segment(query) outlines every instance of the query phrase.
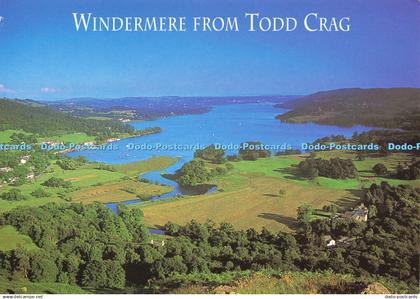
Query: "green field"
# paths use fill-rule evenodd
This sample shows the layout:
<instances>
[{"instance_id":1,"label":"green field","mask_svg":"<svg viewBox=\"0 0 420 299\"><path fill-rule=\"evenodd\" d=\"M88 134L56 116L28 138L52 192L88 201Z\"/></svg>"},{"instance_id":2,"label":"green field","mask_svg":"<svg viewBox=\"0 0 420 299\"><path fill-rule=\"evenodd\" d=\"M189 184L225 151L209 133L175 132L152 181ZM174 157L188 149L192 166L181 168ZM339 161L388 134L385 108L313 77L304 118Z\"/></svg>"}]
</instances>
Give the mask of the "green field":
<instances>
[{"instance_id":1,"label":"green field","mask_svg":"<svg viewBox=\"0 0 420 299\"><path fill-rule=\"evenodd\" d=\"M37 138L39 142L51 141L67 143L73 143L78 144L90 141L94 141L95 137L94 136L90 136L84 133L75 133L71 134L66 134L54 136L39 138ZM10 136L14 133L21 133L28 134L21 130L5 130L0 132L0 143L8 143L12 140L10 140Z\"/></svg>"},{"instance_id":2,"label":"green field","mask_svg":"<svg viewBox=\"0 0 420 299\"><path fill-rule=\"evenodd\" d=\"M24 248L28 250L33 250L38 248L32 241L30 237L25 235L20 234L13 226L5 225L7 226L0 226L0 251L6 251L14 249L18 247Z\"/></svg>"},{"instance_id":3,"label":"green field","mask_svg":"<svg viewBox=\"0 0 420 299\"><path fill-rule=\"evenodd\" d=\"M348 209L354 206L362 193L361 188L370 186L370 184L384 180L388 181L391 185L408 184L420 187L420 181L406 181L376 177L371 170L372 166L377 163L384 163L390 170L394 169L399 162L409 161L411 156L403 154L396 154L383 158L367 158L363 161L354 161L360 175L359 179L337 180L323 177L319 177L312 181L300 177L296 172L295 166L306 157L301 155L273 157L250 161L233 162L234 169L225 176L213 180L209 183L219 186L216 192L199 196L186 196L176 199L169 199L159 202L135 204L143 209L146 223L158 227L163 225L168 221L183 224L193 219L203 222L209 219L218 222L230 222L236 227L241 229L266 227L273 230L292 231L296 226L296 212L298 207L305 203L309 204L318 209L328 204L335 204L342 209ZM355 160L355 154L339 152L318 153L318 157L327 158L338 156ZM280 190L285 191L284 195L279 194Z\"/></svg>"},{"instance_id":4,"label":"green field","mask_svg":"<svg viewBox=\"0 0 420 299\"><path fill-rule=\"evenodd\" d=\"M39 141L43 142L48 141L50 141L68 143L80 144L86 142L93 141L95 140L95 136L91 136L86 134L87 133L74 133L70 134L66 134L54 136L51 136L43 138L39 138L38 142Z\"/></svg>"},{"instance_id":5,"label":"green field","mask_svg":"<svg viewBox=\"0 0 420 299\"><path fill-rule=\"evenodd\" d=\"M178 159L164 156L154 156L144 161L138 161L127 164L119 164L114 166L118 171L130 176L133 175L141 174L152 171L166 168L171 165L175 163ZM144 162L147 161L147 163Z\"/></svg>"},{"instance_id":6,"label":"green field","mask_svg":"<svg viewBox=\"0 0 420 299\"><path fill-rule=\"evenodd\" d=\"M21 130L2 130L4 131L0 131L0 143L8 143L12 140L10 140L10 136L14 133L21 133L28 134Z\"/></svg>"},{"instance_id":7,"label":"green field","mask_svg":"<svg viewBox=\"0 0 420 299\"><path fill-rule=\"evenodd\" d=\"M139 197L144 198L168 192L172 189L167 186L162 186L149 183L139 182L137 176L145 172L162 169L167 167L174 163L177 159L165 157L155 157L150 159L127 164L115 165L116 171L101 170L96 169L98 165L94 163L88 163L74 170L63 170L54 163L50 165L45 173L37 177L34 181L18 187L21 191L29 199L20 201L10 201L0 200L0 213L21 206L37 206L45 204L49 202L65 202L59 197L59 193L65 193L69 195L74 202L91 203L95 201L104 202L115 202L133 199ZM77 190L68 190L64 188L52 188L42 186L42 183L52 177L61 178L72 183ZM35 198L30 194L38 188L42 188L48 192L52 196L43 198ZM11 186L1 186L0 193L8 191L17 187Z\"/></svg>"},{"instance_id":8,"label":"green field","mask_svg":"<svg viewBox=\"0 0 420 299\"><path fill-rule=\"evenodd\" d=\"M61 283L37 283L31 282L27 279L15 277L11 280L4 274L0 274L0 293L3 294L11 293L20 294L86 294L90 293L87 289L82 289L78 286L65 284Z\"/></svg>"},{"instance_id":9,"label":"green field","mask_svg":"<svg viewBox=\"0 0 420 299\"><path fill-rule=\"evenodd\" d=\"M98 116L89 116L91 117L86 117L86 119L99 120L110 120L114 119L112 117Z\"/></svg>"},{"instance_id":10,"label":"green field","mask_svg":"<svg viewBox=\"0 0 420 299\"><path fill-rule=\"evenodd\" d=\"M107 183L103 185L93 186L70 193L74 202L82 202L86 204L88 203L99 202L107 203L112 202L117 202L138 199L144 199L172 191L170 186L163 186L141 182L137 180L124 180Z\"/></svg>"}]
</instances>

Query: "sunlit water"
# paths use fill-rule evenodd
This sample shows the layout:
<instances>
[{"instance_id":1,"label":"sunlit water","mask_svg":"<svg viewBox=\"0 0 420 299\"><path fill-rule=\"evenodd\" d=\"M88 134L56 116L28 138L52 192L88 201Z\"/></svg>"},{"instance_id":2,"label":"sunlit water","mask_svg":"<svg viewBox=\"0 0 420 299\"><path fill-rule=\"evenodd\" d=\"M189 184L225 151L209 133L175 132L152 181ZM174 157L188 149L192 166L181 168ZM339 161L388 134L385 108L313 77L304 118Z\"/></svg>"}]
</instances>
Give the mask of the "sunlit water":
<instances>
[{"instance_id":1,"label":"sunlit water","mask_svg":"<svg viewBox=\"0 0 420 299\"><path fill-rule=\"evenodd\" d=\"M287 124L275 119L275 115L283 114L286 110L275 108L270 103L261 103L257 104L243 104L214 106L210 113L193 115L175 116L151 121L135 122L130 123L137 129L157 126L163 128L161 133L139 137L124 139L113 143L114 146L118 146L118 150L105 151L101 150L91 150L69 153L70 156L84 155L88 160L103 162L111 164L122 164L147 159L153 156L164 156L179 157L178 162L163 170L146 173L141 177L152 181L172 186L174 191L152 198L153 201L186 193L176 183L161 176L162 172L173 173L193 157L194 149L189 150L159 149L154 145L197 145L204 146L217 143L225 145L238 145L242 142L251 141L259 141L265 144L272 145L290 144L298 149L302 143L308 143L322 137L333 135L342 135L349 137L355 132L367 131L372 128L361 126L355 126L351 128L343 128L332 126L312 124ZM129 146L133 144L153 146L151 150L130 150ZM111 203L107 206L116 211L116 204ZM137 203L139 200L129 200L125 204ZM236 150L228 150L227 153L234 153ZM210 192L216 189L211 187Z\"/></svg>"}]
</instances>

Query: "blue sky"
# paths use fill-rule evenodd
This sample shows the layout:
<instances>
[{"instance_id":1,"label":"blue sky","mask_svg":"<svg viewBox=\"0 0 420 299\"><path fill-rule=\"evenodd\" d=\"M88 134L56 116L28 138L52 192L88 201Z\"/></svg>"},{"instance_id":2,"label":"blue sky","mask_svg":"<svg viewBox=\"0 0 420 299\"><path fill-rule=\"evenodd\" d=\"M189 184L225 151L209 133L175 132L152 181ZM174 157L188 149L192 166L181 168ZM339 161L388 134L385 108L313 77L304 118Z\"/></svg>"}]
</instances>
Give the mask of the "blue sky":
<instances>
[{"instance_id":1,"label":"blue sky","mask_svg":"<svg viewBox=\"0 0 420 299\"><path fill-rule=\"evenodd\" d=\"M0 0L0 15L4 18L0 25L0 96L39 99L59 99L77 97L108 97L182 95L187 96L228 95L306 94L322 90L349 87L420 87L420 2L416 0L185 0L101 0ZM179 33L150 32L146 33L122 32L75 32L72 12L89 12L104 16L235 16L242 20L245 12L255 12L269 16L294 16L300 21L307 13L316 12L324 16L351 17L351 32L306 32L301 24L295 32L249 32L242 26L240 32L219 33L190 31Z\"/></svg>"}]
</instances>

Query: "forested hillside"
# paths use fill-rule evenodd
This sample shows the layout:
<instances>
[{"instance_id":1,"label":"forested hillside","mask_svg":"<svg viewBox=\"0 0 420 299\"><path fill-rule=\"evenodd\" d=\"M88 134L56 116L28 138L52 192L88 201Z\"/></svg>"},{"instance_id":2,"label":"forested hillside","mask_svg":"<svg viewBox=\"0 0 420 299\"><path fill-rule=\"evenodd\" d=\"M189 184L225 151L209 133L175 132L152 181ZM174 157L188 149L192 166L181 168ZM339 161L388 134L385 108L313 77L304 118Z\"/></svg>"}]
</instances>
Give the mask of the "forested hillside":
<instances>
[{"instance_id":1,"label":"forested hillside","mask_svg":"<svg viewBox=\"0 0 420 299\"><path fill-rule=\"evenodd\" d=\"M109 99L87 98L80 98L51 102L47 103L54 109L68 112L75 116L92 117L104 117L117 119L123 117L134 119L148 120L175 115L200 114L209 112L213 106L218 105L256 103L268 102L279 103L293 97L287 96L246 96L224 97L189 97L165 96L163 97L132 97Z\"/></svg>"},{"instance_id":2,"label":"forested hillside","mask_svg":"<svg viewBox=\"0 0 420 299\"><path fill-rule=\"evenodd\" d=\"M278 107L292 109L291 111L277 117L280 120L293 123L314 122L322 124L345 126L350 126L358 124L375 127L407 129L408 130L418 130L420 127L420 89L416 88L399 88L383 89L376 88L374 89L343 89L321 92L316 93L299 99L289 101L283 104L279 104Z\"/></svg>"},{"instance_id":3,"label":"forested hillside","mask_svg":"<svg viewBox=\"0 0 420 299\"><path fill-rule=\"evenodd\" d=\"M89 135L98 136L109 136L113 133L133 133L134 129L131 126L114 121L94 120L74 117L64 113L55 111L42 105L32 101L23 101L4 99L0 99L0 130L6 130L11 129L18 130L22 130L26 132L36 134L43 137L70 133L83 132Z\"/></svg>"}]
</instances>

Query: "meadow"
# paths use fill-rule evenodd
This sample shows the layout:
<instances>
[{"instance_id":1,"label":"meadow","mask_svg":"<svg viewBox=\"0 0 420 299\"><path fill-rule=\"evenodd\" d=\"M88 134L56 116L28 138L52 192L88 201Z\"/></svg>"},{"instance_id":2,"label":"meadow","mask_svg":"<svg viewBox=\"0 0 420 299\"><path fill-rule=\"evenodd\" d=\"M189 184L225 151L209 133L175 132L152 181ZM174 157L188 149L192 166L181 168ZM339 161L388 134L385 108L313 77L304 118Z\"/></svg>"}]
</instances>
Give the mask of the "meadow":
<instances>
[{"instance_id":1,"label":"meadow","mask_svg":"<svg viewBox=\"0 0 420 299\"><path fill-rule=\"evenodd\" d=\"M80 144L85 142L94 141L96 136L92 136L85 133L68 133L70 134L65 134L46 137L42 138L38 138L38 141L41 142L51 141L58 142L63 142L64 144L69 143Z\"/></svg>"},{"instance_id":2,"label":"meadow","mask_svg":"<svg viewBox=\"0 0 420 299\"><path fill-rule=\"evenodd\" d=\"M21 234L12 226L7 225L0 227L0 251L6 251L14 249L18 247L24 248L27 250L35 250L39 248L34 244L29 236Z\"/></svg>"},{"instance_id":3,"label":"meadow","mask_svg":"<svg viewBox=\"0 0 420 299\"><path fill-rule=\"evenodd\" d=\"M233 162L234 168L226 175L215 179L208 183L217 185L217 192L196 196L187 196L155 202L137 204L133 205L142 207L146 223L153 226L160 227L169 221L182 224L194 219L200 222L210 219L216 222L228 222L240 229L254 228L259 230L263 227L273 230L279 230L287 232L293 231L296 227L296 216L297 208L306 203L317 209L321 209L325 205L334 204L344 210L354 206L362 193L361 189L382 181L388 181L391 185L408 184L420 187L420 181L407 181L377 177L371 170L376 163L384 163L391 171L400 163L409 162L413 156L406 154L395 154L385 157L367 157L362 161L357 161L356 154L340 152L323 152L316 155L326 159L334 157L351 158L358 169L360 177L355 179L338 180L322 177L311 180L300 177L294 167L308 155L279 156L259 159L255 161L245 161Z\"/></svg>"},{"instance_id":4,"label":"meadow","mask_svg":"<svg viewBox=\"0 0 420 299\"><path fill-rule=\"evenodd\" d=\"M376 294L400 291L400 286L387 280L381 279L378 283L378 280L368 279L362 280L348 274L338 274L330 271L318 272L288 272L284 273L267 270L253 272L249 271L235 272L226 272L222 274L214 275L189 275L188 279L193 282L188 285L180 287L174 290L173 293L178 294L323 294L327 293L332 294L358 294L362 293L367 294L372 293L374 290Z\"/></svg>"},{"instance_id":5,"label":"meadow","mask_svg":"<svg viewBox=\"0 0 420 299\"><path fill-rule=\"evenodd\" d=\"M89 290L83 289L77 286L61 283L54 283L30 282L28 279L15 277L9 280L7 276L0 273L0 293L4 294L8 293L25 294L86 294L90 293Z\"/></svg>"},{"instance_id":6,"label":"meadow","mask_svg":"<svg viewBox=\"0 0 420 299\"><path fill-rule=\"evenodd\" d=\"M95 140L95 136L92 136L85 133L72 133L70 134L65 134L46 137L39 137L37 138L38 142L52 141L56 142L71 143L79 144L82 143ZM28 135L30 135L30 134L22 130L4 130L0 132L0 143L7 143L11 142L11 140L10 136L15 133L20 133Z\"/></svg>"},{"instance_id":7,"label":"meadow","mask_svg":"<svg viewBox=\"0 0 420 299\"><path fill-rule=\"evenodd\" d=\"M115 202L133 199L140 197L146 198L168 192L172 189L167 186L163 186L149 183L141 182L137 179L138 175L150 171L166 168L176 161L176 158L160 157L154 157L147 160L143 160L128 164L115 165L115 171L111 171L103 169L98 169L98 164L94 163L88 163L81 166L74 170L63 170L57 165L53 163L49 166L46 172L35 178L35 180L18 187L21 191L28 199L19 201L12 201L0 200L0 213L4 212L19 206L37 206L45 204L49 202L63 202L65 201L60 194L65 194L69 196L73 202L91 203L97 201L105 203L110 202ZM53 188L42 186L41 184L52 177L60 178L72 183L73 189L57 188ZM30 193L39 188L46 190L50 195L49 197L35 198ZM1 187L0 192L5 192L17 187L8 185Z\"/></svg>"},{"instance_id":8,"label":"meadow","mask_svg":"<svg viewBox=\"0 0 420 299\"><path fill-rule=\"evenodd\" d=\"M11 140L10 136L15 133L19 133L28 134L21 130L1 130L0 133L0 143L9 143Z\"/></svg>"}]
</instances>

